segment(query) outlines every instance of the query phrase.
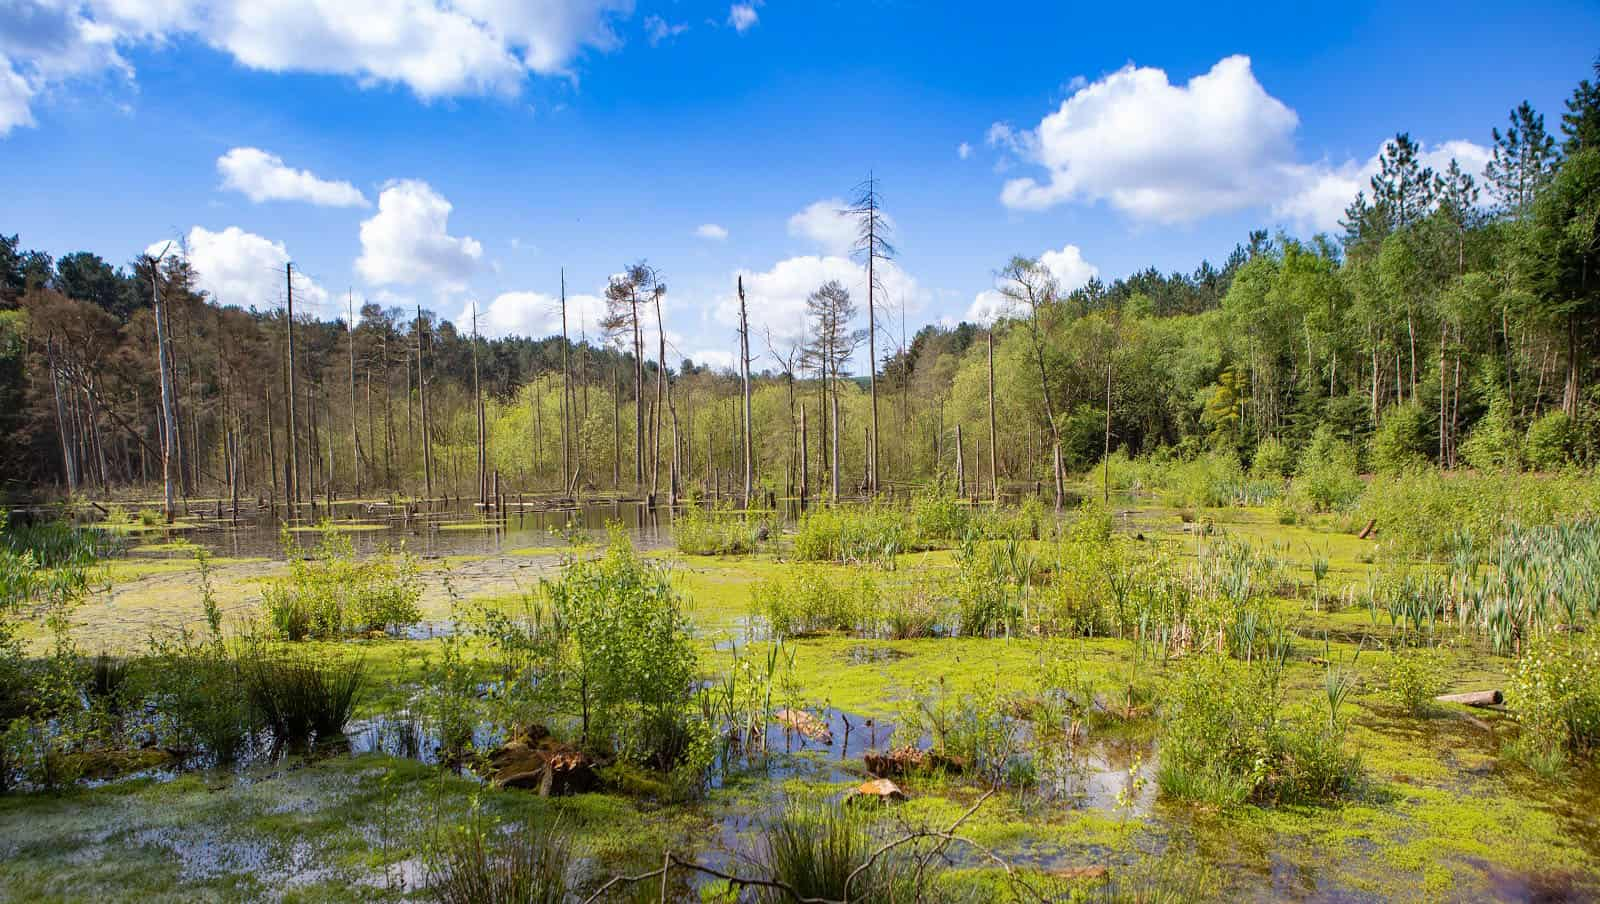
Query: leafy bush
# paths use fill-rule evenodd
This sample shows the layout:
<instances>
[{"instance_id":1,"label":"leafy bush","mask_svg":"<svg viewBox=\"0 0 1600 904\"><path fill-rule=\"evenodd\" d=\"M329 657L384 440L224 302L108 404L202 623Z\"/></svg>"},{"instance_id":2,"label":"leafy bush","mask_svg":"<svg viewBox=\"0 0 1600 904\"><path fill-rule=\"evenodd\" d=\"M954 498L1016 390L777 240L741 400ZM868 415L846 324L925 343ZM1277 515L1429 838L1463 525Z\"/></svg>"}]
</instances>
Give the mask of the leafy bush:
<instances>
[{"instance_id":1,"label":"leafy bush","mask_svg":"<svg viewBox=\"0 0 1600 904\"><path fill-rule=\"evenodd\" d=\"M762 581L752 590L756 611L766 618L769 629L775 638L788 638L830 631L853 632L863 630L872 623L878 592L867 575L857 575L852 579L845 578L838 570L815 566L801 566L786 577Z\"/></svg>"},{"instance_id":2,"label":"leafy bush","mask_svg":"<svg viewBox=\"0 0 1600 904\"><path fill-rule=\"evenodd\" d=\"M1375 478L1362 494L1354 510L1358 518L1376 521L1383 541L1408 554L1451 553L1458 537L1469 535L1485 548L1511 525L1534 527L1600 513L1600 482L1589 476L1567 474L1550 476L1501 473L1446 475L1431 471Z\"/></svg>"},{"instance_id":3,"label":"leafy bush","mask_svg":"<svg viewBox=\"0 0 1600 904\"><path fill-rule=\"evenodd\" d=\"M1304 707L1284 714L1277 671L1272 666L1245 664L1211 654L1189 658L1166 692L1158 783L1163 795L1227 806L1245 803L1312 803L1330 800L1351 792L1359 776L1359 758L1344 751L1345 724L1335 713L1321 714Z\"/></svg>"},{"instance_id":4,"label":"leafy bush","mask_svg":"<svg viewBox=\"0 0 1600 904\"><path fill-rule=\"evenodd\" d=\"M1260 479L1279 479L1289 476L1293 469L1293 459L1287 446L1280 440L1274 437L1267 437L1257 444L1251 464L1250 476Z\"/></svg>"},{"instance_id":5,"label":"leafy bush","mask_svg":"<svg viewBox=\"0 0 1600 904\"><path fill-rule=\"evenodd\" d=\"M950 602L951 593L945 581L937 578L919 577L904 585L890 589L878 603L879 617L883 634L892 639L909 639L927 637L949 628L953 618L953 611Z\"/></svg>"},{"instance_id":6,"label":"leafy bush","mask_svg":"<svg viewBox=\"0 0 1600 904\"><path fill-rule=\"evenodd\" d=\"M747 513L733 509L730 505L711 509L689 504L673 517L672 530L676 548L685 554L706 556L750 553L754 551L765 524Z\"/></svg>"},{"instance_id":7,"label":"leafy bush","mask_svg":"<svg viewBox=\"0 0 1600 904\"><path fill-rule=\"evenodd\" d=\"M1519 467L1521 459L1521 432L1517 429L1510 403L1501 396L1491 400L1489 409L1460 444L1460 454L1471 466L1481 471L1511 470Z\"/></svg>"},{"instance_id":8,"label":"leafy bush","mask_svg":"<svg viewBox=\"0 0 1600 904\"><path fill-rule=\"evenodd\" d=\"M1529 424L1523 447L1524 456L1529 466L1535 469L1549 471L1558 470L1573 463L1576 459L1582 437L1577 423L1562 411L1551 411Z\"/></svg>"},{"instance_id":9,"label":"leafy bush","mask_svg":"<svg viewBox=\"0 0 1600 904\"><path fill-rule=\"evenodd\" d=\"M1575 635L1542 637L1531 642L1514 664L1506 703L1518 714L1522 733L1511 749L1520 758L1543 771L1555 771L1571 756L1589 758L1600 748L1600 639L1593 631Z\"/></svg>"},{"instance_id":10,"label":"leafy bush","mask_svg":"<svg viewBox=\"0 0 1600 904\"><path fill-rule=\"evenodd\" d=\"M894 567L897 555L907 549L911 531L904 513L887 507L874 505L866 507L841 507L816 509L804 515L798 524L794 541L794 556L801 561L833 562L840 564L873 564L890 569Z\"/></svg>"},{"instance_id":11,"label":"leafy bush","mask_svg":"<svg viewBox=\"0 0 1600 904\"><path fill-rule=\"evenodd\" d=\"M1419 648L1397 647L1390 651L1390 655L1380 669L1386 700L1406 710L1414 716L1424 715L1432 706L1434 698L1443 693L1449 684L1449 668L1447 660L1437 648L1427 647Z\"/></svg>"},{"instance_id":12,"label":"leafy bush","mask_svg":"<svg viewBox=\"0 0 1600 904\"><path fill-rule=\"evenodd\" d=\"M537 653L535 669L540 692L561 711L577 714L584 746L669 771L690 753L694 736L686 722L698 665L691 624L663 566L638 558L621 526L611 525L609 547L595 558L571 558L564 564L560 579L542 584L548 627Z\"/></svg>"},{"instance_id":13,"label":"leafy bush","mask_svg":"<svg viewBox=\"0 0 1600 904\"><path fill-rule=\"evenodd\" d=\"M322 541L313 554L304 555L286 530L284 544L290 563L290 576L268 582L263 593L269 620L276 632L285 639L336 638L374 631L394 631L419 622L422 587L415 559L404 553L387 552L359 561L347 536L326 524Z\"/></svg>"},{"instance_id":14,"label":"leafy bush","mask_svg":"<svg viewBox=\"0 0 1600 904\"><path fill-rule=\"evenodd\" d=\"M1371 438L1371 460L1374 468L1381 473L1396 473L1420 467L1426 467L1428 462L1430 416L1415 401L1391 406L1383 411L1382 417Z\"/></svg>"},{"instance_id":15,"label":"leafy bush","mask_svg":"<svg viewBox=\"0 0 1600 904\"><path fill-rule=\"evenodd\" d=\"M974 519L973 509L955 495L941 479L930 490L916 494L912 504L911 520L918 542L925 544L935 542L955 542L965 537Z\"/></svg>"},{"instance_id":16,"label":"leafy bush","mask_svg":"<svg viewBox=\"0 0 1600 904\"><path fill-rule=\"evenodd\" d=\"M1338 439L1328 430L1319 428L1301 456L1294 483L1294 496L1315 511L1334 511L1348 506L1360 496L1364 485L1361 481L1356 453L1350 444Z\"/></svg>"},{"instance_id":17,"label":"leafy bush","mask_svg":"<svg viewBox=\"0 0 1600 904\"><path fill-rule=\"evenodd\" d=\"M1027 755L1028 729L1014 700L1000 694L998 681L985 683L968 693L956 693L942 680L924 685L903 702L895 722L895 746L917 747L924 736L931 738L932 750L940 759L960 764L970 774L991 785L1018 784L1031 776L1031 764Z\"/></svg>"}]
</instances>

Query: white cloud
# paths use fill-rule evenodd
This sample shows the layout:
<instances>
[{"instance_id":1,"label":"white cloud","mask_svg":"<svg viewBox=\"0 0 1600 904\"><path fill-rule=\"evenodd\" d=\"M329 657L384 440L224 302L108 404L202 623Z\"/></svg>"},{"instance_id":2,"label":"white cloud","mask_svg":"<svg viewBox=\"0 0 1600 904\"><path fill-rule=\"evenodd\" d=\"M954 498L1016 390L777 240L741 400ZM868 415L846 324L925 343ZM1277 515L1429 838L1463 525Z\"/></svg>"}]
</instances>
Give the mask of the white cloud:
<instances>
[{"instance_id":1,"label":"white cloud","mask_svg":"<svg viewBox=\"0 0 1600 904\"><path fill-rule=\"evenodd\" d=\"M686 23L671 23L657 15L651 15L646 17L643 23L648 41L652 46L656 46L664 41L668 41L687 31L690 26Z\"/></svg>"},{"instance_id":2,"label":"white cloud","mask_svg":"<svg viewBox=\"0 0 1600 904\"><path fill-rule=\"evenodd\" d=\"M838 280L849 290L860 311L858 327L866 328L866 276L864 268L844 256L795 256L781 261L766 271L741 270L735 275L743 279L752 333L752 354L765 349L765 336L769 333L780 348L800 340L805 332L805 299L827 280ZM927 302L929 293L893 261L878 264L877 273L883 290L878 294L880 324L886 323L886 312L904 302L910 310L917 310ZM738 325L739 307L737 293L731 291L716 300L713 318L731 331ZM866 354L864 349L859 354L859 369L864 369ZM883 351L884 331L880 329L880 356Z\"/></svg>"},{"instance_id":3,"label":"white cloud","mask_svg":"<svg viewBox=\"0 0 1600 904\"><path fill-rule=\"evenodd\" d=\"M479 310L479 329L481 334L493 338L516 336L539 338L561 334L561 309L559 296L536 292L515 291L501 294ZM575 294L567 296L568 334L576 342L584 333L592 340L599 334L599 323L605 312L605 299L595 294ZM471 326L471 307L466 304L456 320L468 330Z\"/></svg>"},{"instance_id":4,"label":"white cloud","mask_svg":"<svg viewBox=\"0 0 1600 904\"><path fill-rule=\"evenodd\" d=\"M737 367L738 356L732 351L724 349L704 348L691 353L686 356L698 365L707 366L716 371L734 371ZM761 367L758 362L752 361L751 369L753 373ZM752 358L756 357L756 349L753 345L751 352Z\"/></svg>"},{"instance_id":5,"label":"white cloud","mask_svg":"<svg viewBox=\"0 0 1600 904\"><path fill-rule=\"evenodd\" d=\"M814 242L827 254L841 256L848 255L857 238L857 224L845 211L847 204L840 198L831 198L812 203L788 219L788 231L790 235Z\"/></svg>"},{"instance_id":6,"label":"white cloud","mask_svg":"<svg viewBox=\"0 0 1600 904\"><path fill-rule=\"evenodd\" d=\"M195 271L199 288L209 294L215 303L265 310L283 305L286 293L285 269L291 258L284 244L231 226L217 233L196 225L189 232L181 250L175 245L169 248L168 254L187 253L188 261ZM328 293L309 276L296 270L294 285L297 311L310 308L325 309L329 301ZM159 255L169 242L155 242L146 249L148 254Z\"/></svg>"},{"instance_id":7,"label":"white cloud","mask_svg":"<svg viewBox=\"0 0 1600 904\"><path fill-rule=\"evenodd\" d=\"M957 154L959 159L966 160L970 158L973 150L972 146L966 142L961 142L957 147Z\"/></svg>"},{"instance_id":8,"label":"white cloud","mask_svg":"<svg viewBox=\"0 0 1600 904\"><path fill-rule=\"evenodd\" d=\"M25 79L12 68L9 60L0 54L0 138L19 126L27 127L34 125L30 104L33 94L33 90Z\"/></svg>"},{"instance_id":9,"label":"white cloud","mask_svg":"<svg viewBox=\"0 0 1600 904\"><path fill-rule=\"evenodd\" d=\"M1038 256L1038 261L1056 281L1061 294L1065 295L1086 285L1090 279L1098 275L1098 268L1084 259L1078 246L1069 244L1058 250L1047 250ZM1015 302L997 289L987 289L978 293L969 307L965 316L967 321L983 326L990 326L1001 316L1014 313Z\"/></svg>"},{"instance_id":10,"label":"white cloud","mask_svg":"<svg viewBox=\"0 0 1600 904\"><path fill-rule=\"evenodd\" d=\"M1000 199L1013 209L1040 210L1073 200L1103 201L1136 219L1168 223L1186 221L1225 211L1269 203L1281 195L1298 117L1290 108L1267 93L1253 75L1248 57L1231 55L1182 86L1171 84L1164 70L1127 66L1076 91L1034 129L1019 133L1003 123L992 128L988 140L1047 170L1044 182L1029 176L1006 182Z\"/></svg>"},{"instance_id":11,"label":"white cloud","mask_svg":"<svg viewBox=\"0 0 1600 904\"><path fill-rule=\"evenodd\" d=\"M695 231L695 235L701 238L718 241L726 240L729 234L727 229L719 224L711 223L707 223L699 226Z\"/></svg>"},{"instance_id":12,"label":"white cloud","mask_svg":"<svg viewBox=\"0 0 1600 904\"><path fill-rule=\"evenodd\" d=\"M482 245L474 238L450 236L447 230L452 205L422 180L395 180L385 185L379 197L377 212L359 226L362 253L356 262L356 268L363 278L376 285L428 283L445 290L460 289L476 268L483 254Z\"/></svg>"},{"instance_id":13,"label":"white cloud","mask_svg":"<svg viewBox=\"0 0 1600 904\"><path fill-rule=\"evenodd\" d=\"M989 289L977 293L963 320L985 327L990 326L1002 316L1012 312L1014 305L1010 299L997 290Z\"/></svg>"},{"instance_id":14,"label":"white cloud","mask_svg":"<svg viewBox=\"0 0 1600 904\"><path fill-rule=\"evenodd\" d=\"M1080 247L1069 243L1060 250L1048 250L1039 255L1039 261L1054 277L1062 294L1069 293L1087 284L1090 279L1098 275L1098 268L1083 259Z\"/></svg>"},{"instance_id":15,"label":"white cloud","mask_svg":"<svg viewBox=\"0 0 1600 904\"><path fill-rule=\"evenodd\" d=\"M165 0L7 0L0 39L0 133L33 122L27 102L52 85L109 71L133 76L117 48L135 45L168 46L189 37L227 54L244 67L273 72L306 72L354 77L361 85L400 84L422 99L473 94L516 94L529 74L569 76L571 63L586 49L609 51L621 45L613 23L632 14L633 0Z\"/></svg>"},{"instance_id":16,"label":"white cloud","mask_svg":"<svg viewBox=\"0 0 1600 904\"><path fill-rule=\"evenodd\" d=\"M276 201L302 201L321 206L344 207L348 206L369 207L370 203L360 191L349 182L323 180L307 170L297 170L286 166L280 158L257 148L239 147L230 150L217 160L217 168L223 179L223 188L240 191L255 202Z\"/></svg>"},{"instance_id":17,"label":"white cloud","mask_svg":"<svg viewBox=\"0 0 1600 904\"><path fill-rule=\"evenodd\" d=\"M1345 209L1360 191L1370 191L1370 179L1379 172L1383 145L1364 162L1349 160L1337 166L1325 162L1301 166L1293 169L1300 186L1273 206L1273 214L1315 232L1333 232L1337 230ZM1452 140L1433 146L1424 145L1420 158L1421 164L1443 174L1452 159L1456 159L1463 171L1478 179L1492 156L1491 149L1463 140Z\"/></svg>"},{"instance_id":18,"label":"white cloud","mask_svg":"<svg viewBox=\"0 0 1600 904\"><path fill-rule=\"evenodd\" d=\"M759 18L756 8L759 2L736 4L731 5L727 22L739 33L743 33L758 24Z\"/></svg>"}]
</instances>

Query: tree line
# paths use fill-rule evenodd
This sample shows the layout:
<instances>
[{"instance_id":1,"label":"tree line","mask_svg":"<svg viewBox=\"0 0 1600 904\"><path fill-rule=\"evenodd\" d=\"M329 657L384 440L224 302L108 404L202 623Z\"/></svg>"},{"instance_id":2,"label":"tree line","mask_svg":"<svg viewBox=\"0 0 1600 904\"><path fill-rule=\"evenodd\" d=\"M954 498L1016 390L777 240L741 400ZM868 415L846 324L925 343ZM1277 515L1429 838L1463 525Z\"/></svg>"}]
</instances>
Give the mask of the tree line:
<instances>
[{"instance_id":1,"label":"tree line","mask_svg":"<svg viewBox=\"0 0 1600 904\"><path fill-rule=\"evenodd\" d=\"M652 497L779 495L834 498L938 479L965 495L1050 485L1110 454L1226 452L1249 464L1269 444L1276 462L1331 438L1360 451L1363 467L1554 467L1593 463L1600 454L1600 395L1594 379L1600 343L1600 64L1576 87L1554 132L1526 101L1490 132L1493 157L1482 173L1425 167L1419 145L1403 132L1385 145L1378 172L1345 211L1342 234L1308 239L1253 231L1222 263L1166 275L1154 269L1066 290L1038 259L1015 257L995 273L1006 306L994 323L925 326L909 338L886 329L880 274L894 252L876 178L866 180L844 212L861 228L855 252L867 275L864 300L836 282L819 286L806 303L804 339L786 347L750 332L742 284L734 369L721 371L669 356L660 318L666 278L646 261L628 265L609 283L600 335L570 334L562 283L562 336L485 339L426 310L365 304L332 321L292 312L295 271L284 269L285 307L263 312L215 304L182 254L146 254L119 268L86 251L55 258L0 235L0 466L11 498L169 486L174 498L282 503L388 494L495 499L498 493L616 493Z\"/></svg>"}]
</instances>

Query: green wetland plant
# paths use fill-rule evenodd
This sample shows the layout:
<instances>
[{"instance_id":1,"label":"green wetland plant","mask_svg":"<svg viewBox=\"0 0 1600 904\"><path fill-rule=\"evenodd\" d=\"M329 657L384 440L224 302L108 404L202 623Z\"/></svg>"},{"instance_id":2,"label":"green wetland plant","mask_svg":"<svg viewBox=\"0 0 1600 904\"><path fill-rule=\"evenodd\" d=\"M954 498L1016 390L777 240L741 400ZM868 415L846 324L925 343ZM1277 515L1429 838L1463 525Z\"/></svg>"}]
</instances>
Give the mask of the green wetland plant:
<instances>
[{"instance_id":1,"label":"green wetland plant","mask_svg":"<svg viewBox=\"0 0 1600 904\"><path fill-rule=\"evenodd\" d=\"M1450 669L1448 658L1442 650L1433 646L1411 647L1397 644L1390 648L1388 657L1380 664L1379 673L1385 699L1390 703L1416 717L1425 716L1434 709L1434 699L1449 687Z\"/></svg>"},{"instance_id":2,"label":"green wetland plant","mask_svg":"<svg viewBox=\"0 0 1600 904\"><path fill-rule=\"evenodd\" d=\"M560 826L559 821L530 818L526 823L509 826L494 825L485 817L475 803L469 816L463 823L437 829L425 855L427 887L434 899L444 904L562 904L574 899L567 890L575 885L578 862L570 833Z\"/></svg>"},{"instance_id":3,"label":"green wetland plant","mask_svg":"<svg viewBox=\"0 0 1600 904\"><path fill-rule=\"evenodd\" d=\"M238 667L247 696L253 709L278 742L301 747L313 739L324 739L342 734L366 684L365 666L361 660L348 661L296 651L258 640L246 640L237 652Z\"/></svg>"},{"instance_id":4,"label":"green wetland plant","mask_svg":"<svg viewBox=\"0 0 1600 904\"><path fill-rule=\"evenodd\" d=\"M912 877L909 857L897 848L877 855L886 838L862 809L838 803L801 803L791 803L778 818L767 825L755 858L762 870L771 878L786 885L788 890L764 889L760 900L774 904L794 901L794 894L805 900L852 901L911 900Z\"/></svg>"},{"instance_id":5,"label":"green wetland plant","mask_svg":"<svg viewBox=\"0 0 1600 904\"><path fill-rule=\"evenodd\" d=\"M359 560L347 535L330 524L324 523L320 544L313 550L302 550L286 528L282 544L290 564L290 575L266 583L263 593L268 621L279 636L286 640L335 639L377 631L394 632L419 622L422 587L415 559L403 552L385 552Z\"/></svg>"},{"instance_id":6,"label":"green wetland plant","mask_svg":"<svg viewBox=\"0 0 1600 904\"><path fill-rule=\"evenodd\" d=\"M673 540L678 551L689 555L714 556L751 553L757 549L760 537L774 528L770 521L733 508L730 502L714 508L693 504L687 505L674 515L672 523Z\"/></svg>"},{"instance_id":7,"label":"green wetland plant","mask_svg":"<svg viewBox=\"0 0 1600 904\"><path fill-rule=\"evenodd\" d=\"M1541 773L1556 773L1571 760L1590 761L1600 749L1600 637L1592 632L1541 637L1531 642L1514 663L1506 703L1517 715L1522 729L1511 747L1512 754Z\"/></svg>"}]
</instances>

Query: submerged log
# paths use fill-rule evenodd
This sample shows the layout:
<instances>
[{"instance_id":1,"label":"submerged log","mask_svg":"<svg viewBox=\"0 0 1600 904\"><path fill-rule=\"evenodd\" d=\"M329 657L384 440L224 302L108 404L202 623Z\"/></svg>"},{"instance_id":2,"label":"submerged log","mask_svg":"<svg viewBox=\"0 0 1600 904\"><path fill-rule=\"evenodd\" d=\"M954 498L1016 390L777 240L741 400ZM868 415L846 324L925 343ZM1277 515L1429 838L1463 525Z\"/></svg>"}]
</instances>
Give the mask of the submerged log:
<instances>
[{"instance_id":1,"label":"submerged log","mask_svg":"<svg viewBox=\"0 0 1600 904\"><path fill-rule=\"evenodd\" d=\"M786 709L777 710L774 714L775 721L811 740L830 745L832 744L832 734L826 723L810 713L803 710Z\"/></svg>"},{"instance_id":2,"label":"submerged log","mask_svg":"<svg viewBox=\"0 0 1600 904\"><path fill-rule=\"evenodd\" d=\"M1502 692L1497 689L1493 690L1441 695L1435 698L1436 702L1445 703L1453 703L1476 707L1484 707L1497 706L1503 704L1504 700Z\"/></svg>"}]
</instances>

